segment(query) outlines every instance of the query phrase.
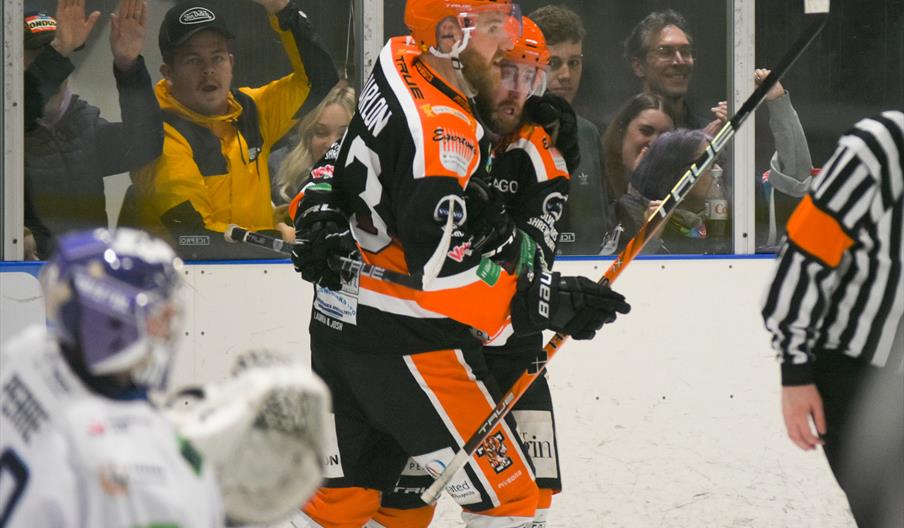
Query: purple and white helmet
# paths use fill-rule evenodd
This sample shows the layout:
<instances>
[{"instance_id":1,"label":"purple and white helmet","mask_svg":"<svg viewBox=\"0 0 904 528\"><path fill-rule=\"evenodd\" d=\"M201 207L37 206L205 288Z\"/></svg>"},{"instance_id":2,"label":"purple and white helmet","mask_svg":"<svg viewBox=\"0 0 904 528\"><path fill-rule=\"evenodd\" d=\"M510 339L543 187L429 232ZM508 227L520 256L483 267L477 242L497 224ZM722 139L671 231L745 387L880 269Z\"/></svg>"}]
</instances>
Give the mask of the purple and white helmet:
<instances>
[{"instance_id":1,"label":"purple and white helmet","mask_svg":"<svg viewBox=\"0 0 904 528\"><path fill-rule=\"evenodd\" d=\"M48 324L58 341L78 353L87 373L97 376L129 372L133 381L140 386L157 388L165 383L172 357L180 314L176 291L180 281L181 261L166 242L137 230L122 228L114 230L100 229L70 233L59 239L57 248L41 272L41 283L44 291Z\"/></svg>"}]
</instances>

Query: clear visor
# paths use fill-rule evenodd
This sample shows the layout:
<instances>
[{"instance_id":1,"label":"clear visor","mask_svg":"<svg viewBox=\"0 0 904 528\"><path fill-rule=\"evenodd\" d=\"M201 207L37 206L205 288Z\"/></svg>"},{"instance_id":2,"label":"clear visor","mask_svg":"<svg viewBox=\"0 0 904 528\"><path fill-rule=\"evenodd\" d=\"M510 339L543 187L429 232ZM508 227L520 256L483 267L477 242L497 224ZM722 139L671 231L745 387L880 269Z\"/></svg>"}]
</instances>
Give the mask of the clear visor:
<instances>
[{"instance_id":1,"label":"clear visor","mask_svg":"<svg viewBox=\"0 0 904 528\"><path fill-rule=\"evenodd\" d=\"M463 31L470 32L477 32L484 36L495 39L501 42L510 44L520 38L522 33L522 15L520 7L516 4L501 4L476 7L470 7L460 12L458 16L458 21Z\"/></svg>"},{"instance_id":2,"label":"clear visor","mask_svg":"<svg viewBox=\"0 0 904 528\"><path fill-rule=\"evenodd\" d=\"M533 65L516 61L512 61L507 59L501 63L501 87L506 90L522 94L526 96L541 95L546 91L547 79L547 72L545 68L538 67L535 62Z\"/></svg>"}]
</instances>

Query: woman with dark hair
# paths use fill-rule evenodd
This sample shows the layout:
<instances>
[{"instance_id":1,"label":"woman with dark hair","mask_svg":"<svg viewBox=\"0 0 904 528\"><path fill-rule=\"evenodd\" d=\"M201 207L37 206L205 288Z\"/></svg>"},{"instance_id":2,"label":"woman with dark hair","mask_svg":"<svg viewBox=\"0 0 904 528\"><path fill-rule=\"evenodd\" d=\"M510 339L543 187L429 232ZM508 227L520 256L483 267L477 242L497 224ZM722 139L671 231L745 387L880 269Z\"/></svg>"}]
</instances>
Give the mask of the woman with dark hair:
<instances>
[{"instance_id":1,"label":"woman with dark hair","mask_svg":"<svg viewBox=\"0 0 904 528\"><path fill-rule=\"evenodd\" d=\"M627 184L631 174L636 167L642 151L648 147L659 135L674 128L673 121L665 109L665 103L659 95L642 93L633 97L623 104L603 135L602 144L604 159L604 180L610 199L616 203L627 191Z\"/></svg>"},{"instance_id":2,"label":"woman with dark hair","mask_svg":"<svg viewBox=\"0 0 904 528\"><path fill-rule=\"evenodd\" d=\"M650 215L690 166L703 152L709 141L708 135L699 130L678 129L661 135L644 152L628 184L627 193L621 196L616 205L616 214L625 234L621 237L620 250L632 238ZM648 243L643 253L702 253L706 251L706 231L703 212L706 193L712 181L709 169L700 176L698 181L682 203L675 209L660 235Z\"/></svg>"}]
</instances>

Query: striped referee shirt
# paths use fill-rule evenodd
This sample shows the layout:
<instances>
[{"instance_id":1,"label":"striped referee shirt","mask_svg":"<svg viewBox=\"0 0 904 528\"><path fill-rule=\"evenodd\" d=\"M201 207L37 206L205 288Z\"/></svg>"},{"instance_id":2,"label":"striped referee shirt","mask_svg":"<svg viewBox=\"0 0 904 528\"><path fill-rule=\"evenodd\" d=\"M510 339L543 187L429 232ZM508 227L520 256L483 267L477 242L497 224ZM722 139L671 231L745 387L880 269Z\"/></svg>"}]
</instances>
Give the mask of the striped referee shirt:
<instances>
[{"instance_id":1,"label":"striped referee shirt","mask_svg":"<svg viewBox=\"0 0 904 528\"><path fill-rule=\"evenodd\" d=\"M800 385L813 383L812 364L816 354L829 350L855 357L871 365L904 371L904 284L902 274L904 247L902 195L904 191L904 112L888 111L872 118L862 120L840 138L837 149L788 221L786 241L779 254L773 279L764 296L762 314L782 367L783 385Z\"/></svg>"}]
</instances>

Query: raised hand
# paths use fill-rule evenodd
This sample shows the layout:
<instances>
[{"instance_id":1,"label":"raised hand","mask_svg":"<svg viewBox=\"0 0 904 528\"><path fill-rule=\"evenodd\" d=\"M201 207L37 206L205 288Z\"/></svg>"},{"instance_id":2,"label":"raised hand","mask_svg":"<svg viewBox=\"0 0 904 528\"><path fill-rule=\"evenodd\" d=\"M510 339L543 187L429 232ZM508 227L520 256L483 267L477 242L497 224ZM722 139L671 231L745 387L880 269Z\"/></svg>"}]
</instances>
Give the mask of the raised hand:
<instances>
[{"instance_id":1,"label":"raised hand","mask_svg":"<svg viewBox=\"0 0 904 528\"><path fill-rule=\"evenodd\" d=\"M712 121L703 129L706 134L710 136L715 136L728 119L727 101L722 101L710 109L716 118Z\"/></svg>"},{"instance_id":2,"label":"raised hand","mask_svg":"<svg viewBox=\"0 0 904 528\"><path fill-rule=\"evenodd\" d=\"M773 86L767 93L765 99L767 101L772 101L784 95L784 89L780 82L776 82ZM771 72L769 69L756 69L754 73L755 83L758 88L762 83Z\"/></svg>"},{"instance_id":3,"label":"raised hand","mask_svg":"<svg viewBox=\"0 0 904 528\"><path fill-rule=\"evenodd\" d=\"M277 13L283 9L287 5L289 0L252 0L256 3L263 6L267 12L267 13L272 15Z\"/></svg>"},{"instance_id":4,"label":"raised hand","mask_svg":"<svg viewBox=\"0 0 904 528\"><path fill-rule=\"evenodd\" d=\"M145 0L121 0L117 9L111 16L110 44L116 68L122 71L129 70L135 62L143 47L147 26L147 6Z\"/></svg>"},{"instance_id":5,"label":"raised hand","mask_svg":"<svg viewBox=\"0 0 904 528\"><path fill-rule=\"evenodd\" d=\"M99 11L93 11L86 19L85 10L85 0L58 0L57 11L55 17L57 21L57 28L51 45L63 56L68 56L76 49L84 45L101 14Z\"/></svg>"}]
</instances>

